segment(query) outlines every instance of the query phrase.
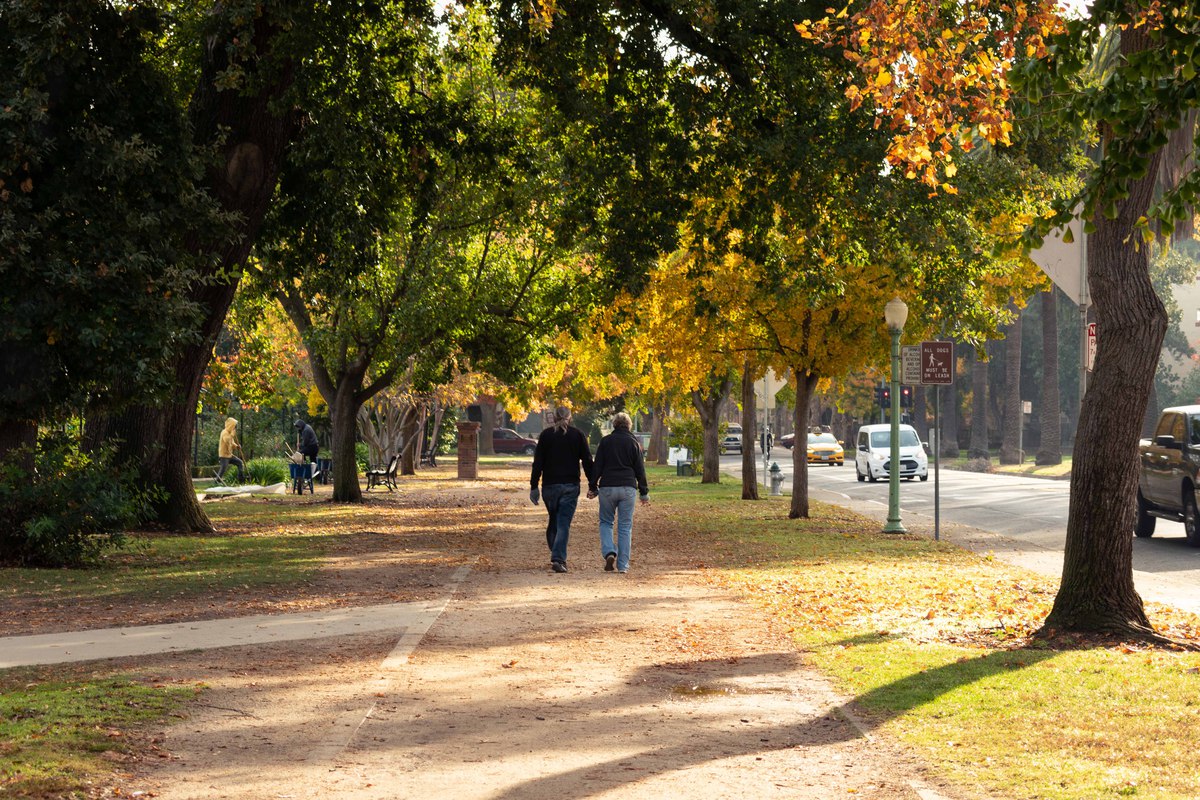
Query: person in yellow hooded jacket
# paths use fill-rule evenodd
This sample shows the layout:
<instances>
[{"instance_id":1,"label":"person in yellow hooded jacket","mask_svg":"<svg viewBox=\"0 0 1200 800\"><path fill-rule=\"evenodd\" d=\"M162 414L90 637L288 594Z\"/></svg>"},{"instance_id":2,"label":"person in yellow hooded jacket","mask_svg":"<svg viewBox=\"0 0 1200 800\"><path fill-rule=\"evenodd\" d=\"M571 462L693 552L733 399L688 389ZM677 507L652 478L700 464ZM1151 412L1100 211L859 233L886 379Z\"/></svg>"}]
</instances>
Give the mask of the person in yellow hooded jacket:
<instances>
[{"instance_id":1,"label":"person in yellow hooded jacket","mask_svg":"<svg viewBox=\"0 0 1200 800\"><path fill-rule=\"evenodd\" d=\"M241 448L236 438L237 420L231 417L226 420L225 427L220 436L219 442L218 453L220 460L220 464L217 474L218 479L222 479L227 467L231 464L236 465L237 471L238 483L244 482L244 461L234 453L235 449L240 452Z\"/></svg>"}]
</instances>

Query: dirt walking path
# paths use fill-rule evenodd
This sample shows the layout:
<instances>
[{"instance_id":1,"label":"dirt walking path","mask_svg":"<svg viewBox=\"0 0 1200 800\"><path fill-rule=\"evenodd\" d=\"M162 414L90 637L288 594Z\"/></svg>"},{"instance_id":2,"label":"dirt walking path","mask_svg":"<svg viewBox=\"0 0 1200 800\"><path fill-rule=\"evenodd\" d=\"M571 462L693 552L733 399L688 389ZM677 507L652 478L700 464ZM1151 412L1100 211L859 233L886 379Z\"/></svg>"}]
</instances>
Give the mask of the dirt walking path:
<instances>
[{"instance_id":1,"label":"dirt walking path","mask_svg":"<svg viewBox=\"0 0 1200 800\"><path fill-rule=\"evenodd\" d=\"M569 574L551 573L543 535L544 511L525 500L524 471L512 469L488 485L500 502L479 512L481 552L441 566L428 585L448 599L442 613L417 643L398 631L163 656L147 665L177 680L203 681L211 688L187 719L154 735L162 758L136 766L127 788L163 798L476 798L525 800L577 798L964 798L976 796L938 784L900 748L869 731L758 612L718 589L695 566L704 559L703 543L684 541L654 505L636 511L632 568L628 575L604 572L598 552L596 504L582 501L573 530Z\"/></svg>"}]
</instances>

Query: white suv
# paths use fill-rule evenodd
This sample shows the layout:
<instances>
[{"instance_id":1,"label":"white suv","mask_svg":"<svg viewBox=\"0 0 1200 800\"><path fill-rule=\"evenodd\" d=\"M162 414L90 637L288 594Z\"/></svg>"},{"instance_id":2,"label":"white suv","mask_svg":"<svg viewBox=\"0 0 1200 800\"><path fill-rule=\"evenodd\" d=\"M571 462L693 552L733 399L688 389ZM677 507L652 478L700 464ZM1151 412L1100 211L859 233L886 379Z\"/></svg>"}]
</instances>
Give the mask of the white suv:
<instances>
[{"instance_id":1,"label":"white suv","mask_svg":"<svg viewBox=\"0 0 1200 800\"><path fill-rule=\"evenodd\" d=\"M856 443L855 462L857 481L888 479L891 454L891 426L887 424L864 425L859 429ZM901 424L899 428L900 477L911 479L916 477L923 481L928 480L928 462L926 452L913 426Z\"/></svg>"},{"instance_id":2,"label":"white suv","mask_svg":"<svg viewBox=\"0 0 1200 800\"><path fill-rule=\"evenodd\" d=\"M726 428L726 432L720 446L720 453L733 452L742 453L742 425L735 423L729 423Z\"/></svg>"}]
</instances>

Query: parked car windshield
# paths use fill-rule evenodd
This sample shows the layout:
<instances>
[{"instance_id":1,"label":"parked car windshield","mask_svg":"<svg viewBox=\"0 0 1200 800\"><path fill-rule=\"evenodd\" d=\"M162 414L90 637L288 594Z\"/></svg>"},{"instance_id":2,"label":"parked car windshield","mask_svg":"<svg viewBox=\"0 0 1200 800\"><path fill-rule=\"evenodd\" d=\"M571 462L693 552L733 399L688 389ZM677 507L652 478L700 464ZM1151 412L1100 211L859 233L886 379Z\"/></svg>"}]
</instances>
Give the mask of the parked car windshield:
<instances>
[{"instance_id":1,"label":"parked car windshield","mask_svg":"<svg viewBox=\"0 0 1200 800\"><path fill-rule=\"evenodd\" d=\"M884 430L871 432L870 436L871 446L874 448L883 448L890 447L890 431ZM919 446L920 443L914 430L910 429L903 429L899 431L899 442L901 447Z\"/></svg>"}]
</instances>

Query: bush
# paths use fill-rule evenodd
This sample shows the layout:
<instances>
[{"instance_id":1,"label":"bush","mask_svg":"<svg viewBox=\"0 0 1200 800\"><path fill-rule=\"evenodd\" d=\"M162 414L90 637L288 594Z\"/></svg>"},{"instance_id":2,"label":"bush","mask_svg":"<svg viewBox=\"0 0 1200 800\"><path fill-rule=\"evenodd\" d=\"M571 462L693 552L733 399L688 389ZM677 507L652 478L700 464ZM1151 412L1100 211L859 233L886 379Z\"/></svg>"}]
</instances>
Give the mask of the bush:
<instances>
[{"instance_id":1,"label":"bush","mask_svg":"<svg viewBox=\"0 0 1200 800\"><path fill-rule=\"evenodd\" d=\"M124 544L124 531L150 519L153 503L160 498L160 493L141 490L136 487L136 470L122 470L113 464L113 448L105 447L91 453L80 451L77 441L58 433L40 438L33 455L34 471L32 475L19 465L27 461L28 451L15 453L8 463L0 464L0 508L4 509L6 517L0 529L0 562L37 567L79 567L97 557L105 550Z\"/></svg>"},{"instance_id":2,"label":"bush","mask_svg":"<svg viewBox=\"0 0 1200 800\"><path fill-rule=\"evenodd\" d=\"M689 458L698 460L703 458L703 427L699 419L694 418L674 418L670 421L669 442L670 447L685 447L689 450Z\"/></svg>"},{"instance_id":3,"label":"bush","mask_svg":"<svg viewBox=\"0 0 1200 800\"><path fill-rule=\"evenodd\" d=\"M365 474L370 467L370 453L368 444L360 441L355 443L355 456L359 472Z\"/></svg>"},{"instance_id":4,"label":"bush","mask_svg":"<svg viewBox=\"0 0 1200 800\"><path fill-rule=\"evenodd\" d=\"M249 483L265 486L287 482L290 474L287 459L272 457L265 457L252 459L246 463L245 468Z\"/></svg>"}]
</instances>

